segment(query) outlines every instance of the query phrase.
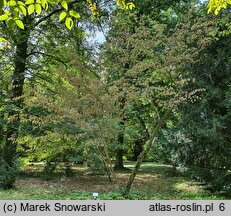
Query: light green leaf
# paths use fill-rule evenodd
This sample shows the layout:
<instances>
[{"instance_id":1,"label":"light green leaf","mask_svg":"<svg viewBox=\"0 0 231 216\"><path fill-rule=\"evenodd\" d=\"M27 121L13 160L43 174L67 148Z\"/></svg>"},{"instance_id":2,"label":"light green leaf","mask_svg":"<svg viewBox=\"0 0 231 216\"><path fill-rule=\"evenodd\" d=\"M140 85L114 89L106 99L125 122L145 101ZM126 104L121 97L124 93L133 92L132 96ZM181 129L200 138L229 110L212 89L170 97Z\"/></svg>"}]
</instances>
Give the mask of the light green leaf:
<instances>
[{"instance_id":1,"label":"light green leaf","mask_svg":"<svg viewBox=\"0 0 231 216\"><path fill-rule=\"evenodd\" d=\"M66 17L67 13L63 11L60 15L59 17L59 21L61 21Z\"/></svg>"},{"instance_id":2,"label":"light green leaf","mask_svg":"<svg viewBox=\"0 0 231 216\"><path fill-rule=\"evenodd\" d=\"M7 40L1 37L0 38L0 42L3 42Z\"/></svg>"},{"instance_id":3,"label":"light green leaf","mask_svg":"<svg viewBox=\"0 0 231 216\"><path fill-rule=\"evenodd\" d=\"M13 26L15 21L14 21L12 17L9 17L8 21L7 19L7 25L9 26Z\"/></svg>"},{"instance_id":4,"label":"light green leaf","mask_svg":"<svg viewBox=\"0 0 231 216\"><path fill-rule=\"evenodd\" d=\"M128 4L127 2L126 8L132 10L134 7L135 9L135 7L134 3L130 2Z\"/></svg>"},{"instance_id":5,"label":"light green leaf","mask_svg":"<svg viewBox=\"0 0 231 216\"><path fill-rule=\"evenodd\" d=\"M28 8L28 15L30 15L35 11L35 7L32 3Z\"/></svg>"},{"instance_id":6,"label":"light green leaf","mask_svg":"<svg viewBox=\"0 0 231 216\"><path fill-rule=\"evenodd\" d=\"M20 20L16 20L15 22L19 28L24 29L24 25L22 21Z\"/></svg>"},{"instance_id":7,"label":"light green leaf","mask_svg":"<svg viewBox=\"0 0 231 216\"><path fill-rule=\"evenodd\" d=\"M227 8L227 4L228 3L224 2L220 5L221 8L225 8L226 9Z\"/></svg>"},{"instance_id":8,"label":"light green leaf","mask_svg":"<svg viewBox=\"0 0 231 216\"><path fill-rule=\"evenodd\" d=\"M20 4L19 8L22 14L25 16L27 15L27 11L25 7L21 5Z\"/></svg>"},{"instance_id":9,"label":"light green leaf","mask_svg":"<svg viewBox=\"0 0 231 216\"><path fill-rule=\"evenodd\" d=\"M72 28L74 23L72 19L69 17L65 20L65 24L66 26L70 31Z\"/></svg>"},{"instance_id":10,"label":"light green leaf","mask_svg":"<svg viewBox=\"0 0 231 216\"><path fill-rule=\"evenodd\" d=\"M34 0L28 0L24 3L27 5L33 4L34 2Z\"/></svg>"},{"instance_id":11,"label":"light green leaf","mask_svg":"<svg viewBox=\"0 0 231 216\"><path fill-rule=\"evenodd\" d=\"M231 0L226 0L227 4L231 4Z\"/></svg>"},{"instance_id":12,"label":"light green leaf","mask_svg":"<svg viewBox=\"0 0 231 216\"><path fill-rule=\"evenodd\" d=\"M14 11L15 16L17 16L18 18L19 14L19 9L20 8L16 7L15 6Z\"/></svg>"},{"instance_id":13,"label":"light green leaf","mask_svg":"<svg viewBox=\"0 0 231 216\"><path fill-rule=\"evenodd\" d=\"M73 18L79 19L80 18L80 14L76 11L72 10L69 11L70 16L75 17Z\"/></svg>"},{"instance_id":14,"label":"light green leaf","mask_svg":"<svg viewBox=\"0 0 231 216\"><path fill-rule=\"evenodd\" d=\"M36 4L35 6L35 10L37 14L41 14L42 10L42 8L40 4Z\"/></svg>"},{"instance_id":15,"label":"light green leaf","mask_svg":"<svg viewBox=\"0 0 231 216\"><path fill-rule=\"evenodd\" d=\"M45 8L45 4L48 2L45 0L41 0L41 4L43 8Z\"/></svg>"},{"instance_id":16,"label":"light green leaf","mask_svg":"<svg viewBox=\"0 0 231 216\"><path fill-rule=\"evenodd\" d=\"M4 15L0 15L0 21L3 21L8 19L8 15L6 14L2 14Z\"/></svg>"},{"instance_id":17,"label":"light green leaf","mask_svg":"<svg viewBox=\"0 0 231 216\"><path fill-rule=\"evenodd\" d=\"M64 9L68 10L68 6L66 2L67 1L62 1L61 4Z\"/></svg>"},{"instance_id":18,"label":"light green leaf","mask_svg":"<svg viewBox=\"0 0 231 216\"><path fill-rule=\"evenodd\" d=\"M117 5L120 6L125 6L125 0L116 0Z\"/></svg>"},{"instance_id":19,"label":"light green leaf","mask_svg":"<svg viewBox=\"0 0 231 216\"><path fill-rule=\"evenodd\" d=\"M8 2L8 5L12 7L16 6L17 5L16 1L12 0Z\"/></svg>"},{"instance_id":20,"label":"light green leaf","mask_svg":"<svg viewBox=\"0 0 231 216\"><path fill-rule=\"evenodd\" d=\"M47 10L48 8L48 2L45 0L41 0L41 4L44 9Z\"/></svg>"},{"instance_id":21,"label":"light green leaf","mask_svg":"<svg viewBox=\"0 0 231 216\"><path fill-rule=\"evenodd\" d=\"M36 3L41 4L41 0L36 0Z\"/></svg>"},{"instance_id":22,"label":"light green leaf","mask_svg":"<svg viewBox=\"0 0 231 216\"><path fill-rule=\"evenodd\" d=\"M126 8L125 0L117 0L116 2L118 6L122 8L122 9Z\"/></svg>"},{"instance_id":23,"label":"light green leaf","mask_svg":"<svg viewBox=\"0 0 231 216\"><path fill-rule=\"evenodd\" d=\"M20 1L17 1L18 5L24 6L25 5L24 2Z\"/></svg>"},{"instance_id":24,"label":"light green leaf","mask_svg":"<svg viewBox=\"0 0 231 216\"><path fill-rule=\"evenodd\" d=\"M54 4L58 4L59 2L59 0L47 0L49 3Z\"/></svg>"}]
</instances>

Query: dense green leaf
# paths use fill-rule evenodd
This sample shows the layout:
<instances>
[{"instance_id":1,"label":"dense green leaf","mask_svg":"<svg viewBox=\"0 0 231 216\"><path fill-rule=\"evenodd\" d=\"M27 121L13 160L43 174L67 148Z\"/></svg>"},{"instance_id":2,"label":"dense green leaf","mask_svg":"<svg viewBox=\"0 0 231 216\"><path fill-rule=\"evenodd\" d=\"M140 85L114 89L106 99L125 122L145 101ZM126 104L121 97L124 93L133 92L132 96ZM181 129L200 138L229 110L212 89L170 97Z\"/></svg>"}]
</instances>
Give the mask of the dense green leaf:
<instances>
[{"instance_id":1,"label":"dense green leaf","mask_svg":"<svg viewBox=\"0 0 231 216\"><path fill-rule=\"evenodd\" d=\"M61 4L64 9L68 10L68 6L66 1L61 1Z\"/></svg>"},{"instance_id":2,"label":"dense green leaf","mask_svg":"<svg viewBox=\"0 0 231 216\"><path fill-rule=\"evenodd\" d=\"M35 6L35 10L37 14L41 14L42 10L42 8L40 4L36 4Z\"/></svg>"},{"instance_id":3,"label":"dense green leaf","mask_svg":"<svg viewBox=\"0 0 231 216\"><path fill-rule=\"evenodd\" d=\"M15 22L19 28L24 29L24 25L22 21L20 20L16 20Z\"/></svg>"},{"instance_id":4,"label":"dense green leaf","mask_svg":"<svg viewBox=\"0 0 231 216\"><path fill-rule=\"evenodd\" d=\"M20 5L24 6L25 5L24 2L20 1L17 1L18 5Z\"/></svg>"},{"instance_id":5,"label":"dense green leaf","mask_svg":"<svg viewBox=\"0 0 231 216\"><path fill-rule=\"evenodd\" d=\"M27 5L33 4L34 2L34 0L28 0L24 3Z\"/></svg>"},{"instance_id":6,"label":"dense green leaf","mask_svg":"<svg viewBox=\"0 0 231 216\"><path fill-rule=\"evenodd\" d=\"M72 10L69 11L70 16L71 16L77 19L80 18L80 14L76 11Z\"/></svg>"},{"instance_id":7,"label":"dense green leaf","mask_svg":"<svg viewBox=\"0 0 231 216\"><path fill-rule=\"evenodd\" d=\"M8 2L9 6L11 6L12 7L17 5L16 1L12 0Z\"/></svg>"},{"instance_id":8,"label":"dense green leaf","mask_svg":"<svg viewBox=\"0 0 231 216\"><path fill-rule=\"evenodd\" d=\"M30 6L26 9L28 10L28 15L31 15L35 10L35 6L33 4L29 5Z\"/></svg>"},{"instance_id":9,"label":"dense green leaf","mask_svg":"<svg viewBox=\"0 0 231 216\"><path fill-rule=\"evenodd\" d=\"M63 13L62 11L59 17L59 21L61 21L66 17L67 13L63 11Z\"/></svg>"},{"instance_id":10,"label":"dense green leaf","mask_svg":"<svg viewBox=\"0 0 231 216\"><path fill-rule=\"evenodd\" d=\"M0 42L3 42L7 40L1 37L0 38Z\"/></svg>"},{"instance_id":11,"label":"dense green leaf","mask_svg":"<svg viewBox=\"0 0 231 216\"><path fill-rule=\"evenodd\" d=\"M0 15L0 21L3 21L8 19L8 15L6 14L2 14L4 15Z\"/></svg>"},{"instance_id":12,"label":"dense green leaf","mask_svg":"<svg viewBox=\"0 0 231 216\"><path fill-rule=\"evenodd\" d=\"M41 4L44 9L47 10L48 8L48 4L46 0L41 0Z\"/></svg>"},{"instance_id":13,"label":"dense green leaf","mask_svg":"<svg viewBox=\"0 0 231 216\"><path fill-rule=\"evenodd\" d=\"M27 15L27 11L25 7L23 5L19 5L19 8L23 15L26 16Z\"/></svg>"},{"instance_id":14,"label":"dense green leaf","mask_svg":"<svg viewBox=\"0 0 231 216\"><path fill-rule=\"evenodd\" d=\"M74 23L72 19L69 17L67 19L66 17L65 23L66 27L70 30L72 29Z\"/></svg>"},{"instance_id":15,"label":"dense green leaf","mask_svg":"<svg viewBox=\"0 0 231 216\"><path fill-rule=\"evenodd\" d=\"M14 10L13 8L15 16L19 17L19 8L18 7L14 7Z\"/></svg>"}]
</instances>

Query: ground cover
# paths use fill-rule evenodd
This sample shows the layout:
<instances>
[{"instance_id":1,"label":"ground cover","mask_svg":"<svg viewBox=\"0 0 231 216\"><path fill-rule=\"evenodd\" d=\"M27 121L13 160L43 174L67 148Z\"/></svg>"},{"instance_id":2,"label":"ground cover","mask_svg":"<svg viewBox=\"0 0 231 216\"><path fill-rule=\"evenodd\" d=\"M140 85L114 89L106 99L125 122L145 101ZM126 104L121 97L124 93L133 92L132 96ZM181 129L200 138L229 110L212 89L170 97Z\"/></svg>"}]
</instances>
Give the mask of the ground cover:
<instances>
[{"instance_id":1,"label":"ground cover","mask_svg":"<svg viewBox=\"0 0 231 216\"><path fill-rule=\"evenodd\" d=\"M3 200L81 200L93 200L92 193L98 191L100 200L120 200L125 198L121 194L123 187L129 176L130 170L133 167L134 163L127 162L126 165L127 171L116 171L117 180L114 182L109 182L106 176L92 173L86 166L82 165L74 166L74 176L68 178L64 176L60 169L56 172L51 180L45 180L42 175L42 164L29 166L23 169L17 179L14 189L8 190L0 190L0 198ZM203 183L197 182L189 178L183 177L179 175L175 176L171 175L171 167L166 165L160 165L152 163L144 163L134 183L129 199L144 200L163 199L168 200L183 199L190 200L194 199L211 200L230 199L218 194L213 194L208 191Z\"/></svg>"}]
</instances>

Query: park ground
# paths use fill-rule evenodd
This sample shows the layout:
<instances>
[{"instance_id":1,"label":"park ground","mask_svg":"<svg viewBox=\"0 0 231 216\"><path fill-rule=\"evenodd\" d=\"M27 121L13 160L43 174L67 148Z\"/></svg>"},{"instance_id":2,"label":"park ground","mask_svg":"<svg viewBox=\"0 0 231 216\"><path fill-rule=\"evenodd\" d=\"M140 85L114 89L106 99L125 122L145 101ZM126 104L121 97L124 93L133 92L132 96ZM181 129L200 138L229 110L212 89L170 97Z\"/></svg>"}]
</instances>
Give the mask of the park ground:
<instances>
[{"instance_id":1,"label":"park ground","mask_svg":"<svg viewBox=\"0 0 231 216\"><path fill-rule=\"evenodd\" d=\"M14 189L8 190L0 190L0 198L3 200L89 200L93 199L92 194L94 192L99 192L99 200L120 200L125 198L122 195L122 190L128 178L134 163L128 161L124 166L128 169L124 171L117 171L116 174L117 180L114 182L109 182L107 176L91 173L86 166L82 165L74 166L74 176L68 178L64 176L61 170L55 173L53 178L46 181L42 175L42 165L37 165L29 166L21 170L21 172L18 177ZM159 199L164 200L222 200L231 198L221 194L211 193L203 183L204 182L198 182L191 178L185 177L179 174L174 176L171 173L171 167L166 165L162 165L151 163L144 163L135 181L130 194L129 199L138 200L155 200Z\"/></svg>"}]
</instances>

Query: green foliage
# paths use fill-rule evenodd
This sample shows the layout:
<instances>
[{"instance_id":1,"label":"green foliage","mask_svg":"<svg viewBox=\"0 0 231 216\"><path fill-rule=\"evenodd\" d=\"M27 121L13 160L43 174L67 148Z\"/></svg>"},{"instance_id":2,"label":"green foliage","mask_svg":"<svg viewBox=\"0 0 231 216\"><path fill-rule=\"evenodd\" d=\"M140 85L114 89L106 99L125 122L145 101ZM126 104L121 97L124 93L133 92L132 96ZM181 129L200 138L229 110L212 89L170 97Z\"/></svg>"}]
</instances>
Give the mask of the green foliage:
<instances>
[{"instance_id":1,"label":"green foliage","mask_svg":"<svg viewBox=\"0 0 231 216\"><path fill-rule=\"evenodd\" d=\"M227 34L223 35L221 32L225 31L230 27L226 23L227 16L220 16L219 20L215 20L210 24L217 28L214 37L219 37L219 40L212 39L208 40L209 43L204 44L204 48L199 53L197 59L188 70L188 75L198 80L190 85L199 88L206 89L200 93L201 100L179 106L177 119L173 120L174 124L172 128L168 126L162 133L162 137L155 149L157 152L155 155L159 156L159 159L165 159L167 163L172 163L170 157L174 159L176 164L186 166L193 166L196 168L190 169L191 174L190 177L194 177L199 181L203 181L211 184L213 188L225 192L226 189L229 193L229 177L231 149L230 146L230 126L229 128L230 117L228 109L229 105L229 84L230 80L229 61L230 52L228 45L230 42L230 36ZM163 156L166 151L167 158Z\"/></svg>"},{"instance_id":2,"label":"green foliage","mask_svg":"<svg viewBox=\"0 0 231 216\"><path fill-rule=\"evenodd\" d=\"M87 164L93 172L107 174L110 181L114 176L111 159L122 153L125 158L136 160L141 152L147 153L150 146L154 144L152 151L145 160L163 162L171 165L172 169L168 167L164 172L166 181L171 175L178 174L177 166L190 167L185 175L210 184L214 190L230 193L230 120L231 114L230 61L230 15L221 13L217 18L205 16L206 8L183 1L153 1L149 0L134 1L136 8L132 2L116 1L119 6L130 11L116 9L111 18L110 29L100 57L88 50L92 49L86 46L85 35L80 26L87 26L92 24L89 20L89 11L86 11L86 3L96 20L103 14L93 0L88 0L82 4L68 1L38 0L16 1L12 0L3 2L6 6L0 14L1 36L9 40L0 39L1 52L0 77L0 131L1 149L18 146L10 156L17 153L25 164L35 161L45 163L43 178L52 180L60 166L67 177L73 176L72 164L82 163ZM18 170L13 158L12 163L1 162L1 186L13 184ZM129 199L144 199L153 198L153 195L142 191L133 191ZM118 191L104 196L109 199L123 199ZM166 194L156 193L155 198L170 198ZM81 19L84 25L75 25L75 19ZM78 194L69 194L68 199L77 198ZM221 8L208 5L218 13ZM90 198L89 192L78 196ZM52 17L51 14L59 14L58 19ZM179 183L179 191L186 183ZM9 130L12 139L7 138ZM61 28L64 22L67 28ZM198 193L194 197L201 197Z\"/></svg>"},{"instance_id":3,"label":"green foliage","mask_svg":"<svg viewBox=\"0 0 231 216\"><path fill-rule=\"evenodd\" d=\"M11 188L12 184L14 184L16 176L18 172L19 168L21 164L19 162L15 157L12 162L13 164L14 165L9 165L1 156L0 158L0 188L7 189Z\"/></svg>"},{"instance_id":4,"label":"green foliage","mask_svg":"<svg viewBox=\"0 0 231 216\"><path fill-rule=\"evenodd\" d=\"M45 161L48 165L52 162L60 164L61 163L67 164L66 170L67 175L71 174L68 163L87 163L94 169L100 170L112 175L112 167L110 160L110 154L108 146L113 138L114 127L116 127L116 121L113 116L113 108L110 103L113 98L109 98L104 86L96 77L89 73L88 68L83 62L77 60L76 55L74 61L67 70L61 70L51 77L49 81L44 82L46 88L41 88L39 83L32 88L28 85L25 94L25 100L24 113L21 117L21 122L23 126L21 130L21 136L18 140L20 145L19 150L24 157L30 157L30 160ZM75 70L77 64L83 71ZM50 174L48 169L48 179Z\"/></svg>"},{"instance_id":5,"label":"green foliage","mask_svg":"<svg viewBox=\"0 0 231 216\"><path fill-rule=\"evenodd\" d=\"M48 161L45 165L43 171L43 179L46 180L50 180L54 178L54 174L56 166L57 166L56 162L52 162Z\"/></svg>"},{"instance_id":6,"label":"green foliage","mask_svg":"<svg viewBox=\"0 0 231 216\"><path fill-rule=\"evenodd\" d=\"M86 164L94 174L95 173L105 174L105 169L103 161L98 154L100 152L96 151L95 150L93 146L92 149L89 149L87 155L84 157L86 157L85 162Z\"/></svg>"},{"instance_id":7,"label":"green foliage","mask_svg":"<svg viewBox=\"0 0 231 216\"><path fill-rule=\"evenodd\" d=\"M211 13L209 12L214 11L214 14L217 15L218 15L219 12L223 9L227 9L227 8L231 3L231 1L229 0L210 0L208 6L208 13Z\"/></svg>"},{"instance_id":8,"label":"green foliage","mask_svg":"<svg viewBox=\"0 0 231 216\"><path fill-rule=\"evenodd\" d=\"M37 15L46 14L46 11L50 11L51 14L55 14L61 11L60 6L66 11L65 17L62 11L59 18L60 21L65 18L66 16L65 25L70 30L74 27L74 22L72 18L79 19L81 15L76 11L71 6L81 4L77 1L70 2L67 0L29 0L25 1L15 0L2 0L0 7L0 22L5 21L8 27L14 28L12 24L14 21L20 29L24 29L26 24L25 17L29 17ZM132 10L135 6L132 2L127 2L124 0L117 0L116 2L118 6L124 9L128 9ZM94 4L91 0L87 0L87 4L94 17L98 17L99 15L98 9L95 3ZM29 26L26 26L27 30ZM49 17L50 15L46 16ZM68 11L68 16L67 14Z\"/></svg>"},{"instance_id":9,"label":"green foliage","mask_svg":"<svg viewBox=\"0 0 231 216\"><path fill-rule=\"evenodd\" d=\"M16 20L15 22L19 28L24 29L24 25L22 21L20 20Z\"/></svg>"}]
</instances>

